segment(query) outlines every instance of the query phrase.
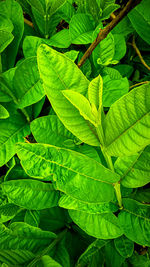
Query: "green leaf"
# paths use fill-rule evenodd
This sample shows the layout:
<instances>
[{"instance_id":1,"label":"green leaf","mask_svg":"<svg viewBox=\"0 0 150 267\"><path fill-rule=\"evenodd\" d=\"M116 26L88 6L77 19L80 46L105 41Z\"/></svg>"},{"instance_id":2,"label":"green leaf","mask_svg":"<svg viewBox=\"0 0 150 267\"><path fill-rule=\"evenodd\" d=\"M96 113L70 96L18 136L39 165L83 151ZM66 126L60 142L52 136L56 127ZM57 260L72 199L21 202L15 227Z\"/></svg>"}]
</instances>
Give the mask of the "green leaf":
<instances>
[{"instance_id":1,"label":"green leaf","mask_svg":"<svg viewBox=\"0 0 150 267\"><path fill-rule=\"evenodd\" d=\"M17 205L15 205L12 203L8 203L4 205L1 205L0 208L0 214L6 216L13 216L17 214L20 209Z\"/></svg>"},{"instance_id":2,"label":"green leaf","mask_svg":"<svg viewBox=\"0 0 150 267\"><path fill-rule=\"evenodd\" d=\"M62 267L62 265L61 265L49 256L48 255L44 255L43 257L42 255L41 261L42 265L38 265L38 262L37 265L38 266L41 267L39 266L48 267Z\"/></svg>"},{"instance_id":3,"label":"green leaf","mask_svg":"<svg viewBox=\"0 0 150 267\"><path fill-rule=\"evenodd\" d=\"M25 119L21 114L17 113L12 116L11 115L8 119L2 120L0 120L0 130L1 128L0 135L0 166L2 166L8 162L13 156L15 153L15 143L19 142L24 141L24 137L30 133L29 125L28 125L26 120Z\"/></svg>"},{"instance_id":4,"label":"green leaf","mask_svg":"<svg viewBox=\"0 0 150 267\"><path fill-rule=\"evenodd\" d=\"M9 111L8 113L7 109L5 109L0 103L0 119L5 119L9 117Z\"/></svg>"},{"instance_id":5,"label":"green leaf","mask_svg":"<svg viewBox=\"0 0 150 267\"><path fill-rule=\"evenodd\" d=\"M124 210L120 212L119 217L119 221L125 235L134 242L141 245L146 246L150 246L150 235L149 231L150 223L150 205L145 205L131 199L124 199L123 202Z\"/></svg>"},{"instance_id":6,"label":"green leaf","mask_svg":"<svg viewBox=\"0 0 150 267\"><path fill-rule=\"evenodd\" d=\"M84 267L85 266L90 263L97 253L98 255L99 253L104 246L111 241L109 240L102 240L98 239L96 240L90 244L84 252L79 258L77 262L77 267L81 266L80 265Z\"/></svg>"},{"instance_id":7,"label":"green leaf","mask_svg":"<svg viewBox=\"0 0 150 267\"><path fill-rule=\"evenodd\" d=\"M122 257L127 258L132 256L134 249L134 242L129 239L125 236L124 235L114 240L114 243L117 250Z\"/></svg>"},{"instance_id":8,"label":"green leaf","mask_svg":"<svg viewBox=\"0 0 150 267\"><path fill-rule=\"evenodd\" d=\"M60 241L62 242L56 243L58 244L54 247L52 251L50 251L49 255L60 264L61 264L62 267L68 267L72 266L70 264L70 256L66 248L66 238L65 238Z\"/></svg>"},{"instance_id":9,"label":"green leaf","mask_svg":"<svg viewBox=\"0 0 150 267\"><path fill-rule=\"evenodd\" d=\"M126 52L126 44L125 37L123 35L119 34L113 34L115 47L115 51L114 55L113 60L117 60L118 62L120 60L125 56Z\"/></svg>"},{"instance_id":10,"label":"green leaf","mask_svg":"<svg viewBox=\"0 0 150 267\"><path fill-rule=\"evenodd\" d=\"M60 48L67 48L71 45L71 41L69 31L68 29L64 29L58 32L50 38L49 43L50 46L52 46Z\"/></svg>"},{"instance_id":11,"label":"green leaf","mask_svg":"<svg viewBox=\"0 0 150 267\"><path fill-rule=\"evenodd\" d=\"M135 155L118 158L116 162L115 163L115 168L116 172L120 175L121 184L126 187L133 188L140 187L145 185L150 182L150 175L149 177L150 171L150 146L148 146L142 151Z\"/></svg>"},{"instance_id":12,"label":"green leaf","mask_svg":"<svg viewBox=\"0 0 150 267\"><path fill-rule=\"evenodd\" d=\"M46 39L37 37L38 36L27 36L24 38L23 45L23 50L24 56L25 58L37 56L37 51L38 47L42 44L46 44L49 45L50 41Z\"/></svg>"},{"instance_id":13,"label":"green leaf","mask_svg":"<svg viewBox=\"0 0 150 267\"><path fill-rule=\"evenodd\" d=\"M129 89L129 83L127 78L113 79L109 76L111 75L107 75L103 77L103 106L105 107L109 107L116 101L124 95L128 93Z\"/></svg>"},{"instance_id":14,"label":"green leaf","mask_svg":"<svg viewBox=\"0 0 150 267\"><path fill-rule=\"evenodd\" d=\"M6 264L8 264L8 266L19 266L23 264L26 264L34 258L36 256L33 253L27 250L23 250L21 249L17 250L11 249L1 249L0 252L0 261Z\"/></svg>"},{"instance_id":15,"label":"green leaf","mask_svg":"<svg viewBox=\"0 0 150 267\"><path fill-rule=\"evenodd\" d=\"M45 94L39 74L37 65L37 61L36 57L32 57L25 60L19 65L15 72L14 78L13 81L13 92L17 99L18 100L19 108L23 108L27 106L31 105L37 102L42 99Z\"/></svg>"},{"instance_id":16,"label":"green leaf","mask_svg":"<svg viewBox=\"0 0 150 267\"><path fill-rule=\"evenodd\" d=\"M14 28L12 32L13 36L14 34L14 38L13 40L10 44L5 51L5 54L3 55L3 59L5 62L5 68L7 68L7 69L14 66L20 43L21 40L23 35L24 29L24 22L23 11L20 5L16 1L12 0L8 0L4 1L1 1L0 4L0 13L5 15L6 17L12 21Z\"/></svg>"},{"instance_id":17,"label":"green leaf","mask_svg":"<svg viewBox=\"0 0 150 267\"><path fill-rule=\"evenodd\" d=\"M116 249L113 241L107 243L103 250L104 256L105 254L105 259L106 267L122 267L122 265L125 260L125 258L120 255Z\"/></svg>"},{"instance_id":18,"label":"green leaf","mask_svg":"<svg viewBox=\"0 0 150 267\"><path fill-rule=\"evenodd\" d=\"M97 68L99 64L100 65L106 66L112 63L112 62L115 52L114 38L112 34L110 32L107 37L103 40L100 43L95 49L92 54L94 63L94 64ZM100 30L99 31L99 27L98 26L93 34L93 40L95 40Z\"/></svg>"},{"instance_id":19,"label":"green leaf","mask_svg":"<svg viewBox=\"0 0 150 267\"><path fill-rule=\"evenodd\" d=\"M44 231L39 228L31 226L25 223L21 222L16 222L11 224L9 228L2 224L0 224L0 249L23 249L32 251L33 253L37 251L40 247L40 250L42 247L50 244L51 240L57 237L55 234L49 231Z\"/></svg>"},{"instance_id":20,"label":"green leaf","mask_svg":"<svg viewBox=\"0 0 150 267\"><path fill-rule=\"evenodd\" d=\"M40 211L32 210L27 210L24 218L24 222L32 226L37 227L39 226L40 218Z\"/></svg>"},{"instance_id":21,"label":"green leaf","mask_svg":"<svg viewBox=\"0 0 150 267\"><path fill-rule=\"evenodd\" d=\"M0 53L2 53L5 48L11 43L14 38L13 34L11 33L13 29L13 23L12 25L11 20L7 19L7 17L6 17L1 14L0 15Z\"/></svg>"},{"instance_id":22,"label":"green leaf","mask_svg":"<svg viewBox=\"0 0 150 267\"><path fill-rule=\"evenodd\" d=\"M109 239L116 238L122 235L123 232L122 231L120 228L118 220L116 216L111 213L99 214L92 214L85 212L77 211L73 210L69 210L69 214L74 222L83 230L89 235L90 235L96 238L105 239Z\"/></svg>"},{"instance_id":23,"label":"green leaf","mask_svg":"<svg viewBox=\"0 0 150 267\"><path fill-rule=\"evenodd\" d=\"M33 7L40 13L44 15L45 11L42 3L44 1L36 0L27 0L28 3Z\"/></svg>"},{"instance_id":24,"label":"green leaf","mask_svg":"<svg viewBox=\"0 0 150 267\"><path fill-rule=\"evenodd\" d=\"M93 127L81 116L79 112L63 95L61 91L66 89L75 91L84 95L86 94L89 82L83 74L75 64L69 59L64 55L42 44L38 50L38 64L41 78L42 78L44 85L45 92L49 99L54 110L66 128L70 131L82 141L88 144L95 146L99 145L98 138Z\"/></svg>"},{"instance_id":25,"label":"green leaf","mask_svg":"<svg viewBox=\"0 0 150 267\"><path fill-rule=\"evenodd\" d=\"M48 183L44 183L39 181L25 179L27 180L14 180L8 181L3 183L2 186L4 192L7 196L10 202L30 210L39 210L52 207L57 206L58 201L59 197L59 193L55 191L55 190L52 184Z\"/></svg>"},{"instance_id":26,"label":"green leaf","mask_svg":"<svg viewBox=\"0 0 150 267\"><path fill-rule=\"evenodd\" d=\"M59 206L63 208L71 210L75 210L87 212L93 214L108 213L112 212L116 212L118 209L117 205L113 204L113 202L103 203L97 203L99 204L93 203L88 203L83 200L84 201L81 201L67 195L64 195L60 198L59 202Z\"/></svg>"},{"instance_id":27,"label":"green leaf","mask_svg":"<svg viewBox=\"0 0 150 267\"><path fill-rule=\"evenodd\" d=\"M79 14L75 14L72 18L69 25L69 29L71 41L74 44L87 44L92 43L92 37L93 31L95 27L95 24L93 19L91 15L90 14L78 13Z\"/></svg>"},{"instance_id":28,"label":"green leaf","mask_svg":"<svg viewBox=\"0 0 150 267\"><path fill-rule=\"evenodd\" d=\"M35 139L38 143L42 143L60 146L65 146L65 140L70 139L72 140L72 144L75 140L75 136L72 133L67 130L61 122L56 115L50 115L46 116L38 118L31 122L30 126L31 130L32 133Z\"/></svg>"},{"instance_id":29,"label":"green leaf","mask_svg":"<svg viewBox=\"0 0 150 267\"><path fill-rule=\"evenodd\" d=\"M112 184L119 180L119 176L108 169L96 161L80 153L63 148L60 148L49 145L39 144L25 144L21 143L17 145L17 152L22 164L26 170L31 171L36 173L37 177L44 173L54 174L54 180L56 180L57 189L64 192L69 195L82 201L99 203L100 202L108 202L113 199L114 189ZM32 157L32 166L30 165L31 159Z\"/></svg>"},{"instance_id":30,"label":"green leaf","mask_svg":"<svg viewBox=\"0 0 150 267\"><path fill-rule=\"evenodd\" d=\"M118 156L131 155L143 149L146 145L150 144L150 87L150 83L140 86L134 89L120 99L112 105L106 117L105 124L105 148L108 153L113 156Z\"/></svg>"},{"instance_id":31,"label":"green leaf","mask_svg":"<svg viewBox=\"0 0 150 267\"><path fill-rule=\"evenodd\" d=\"M85 97L81 94L72 90L65 90L61 92L63 93L63 94L70 103L77 108L77 109L80 113L82 117L86 120L90 121L95 127L96 125L96 119L93 113L92 114L92 109L90 103L86 97Z\"/></svg>"},{"instance_id":32,"label":"green leaf","mask_svg":"<svg viewBox=\"0 0 150 267\"><path fill-rule=\"evenodd\" d=\"M107 6L105 6L105 8L103 10L102 16L101 20L104 20L109 18L111 13L112 13L119 8L121 7L117 4L109 4L109 2Z\"/></svg>"},{"instance_id":33,"label":"green leaf","mask_svg":"<svg viewBox=\"0 0 150 267\"><path fill-rule=\"evenodd\" d=\"M95 105L97 109L101 109L102 105L102 99L103 85L103 81L101 76L100 75L98 76L90 82L88 89L88 98L90 103Z\"/></svg>"},{"instance_id":34,"label":"green leaf","mask_svg":"<svg viewBox=\"0 0 150 267\"><path fill-rule=\"evenodd\" d=\"M150 43L150 38L149 34L150 28L150 21L149 4L149 0L143 0L142 3L141 3L131 11L128 15L129 18L133 26L142 39L148 43L149 45Z\"/></svg>"}]
</instances>

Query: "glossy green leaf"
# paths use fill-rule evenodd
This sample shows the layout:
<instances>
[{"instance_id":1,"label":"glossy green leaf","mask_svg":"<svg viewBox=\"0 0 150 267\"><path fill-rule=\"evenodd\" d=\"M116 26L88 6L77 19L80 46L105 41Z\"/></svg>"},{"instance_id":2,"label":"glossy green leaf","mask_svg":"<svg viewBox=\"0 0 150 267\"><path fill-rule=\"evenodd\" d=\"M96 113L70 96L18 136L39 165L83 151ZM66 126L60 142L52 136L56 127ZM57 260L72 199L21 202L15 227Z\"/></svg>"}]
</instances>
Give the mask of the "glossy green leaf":
<instances>
[{"instance_id":1,"label":"glossy green leaf","mask_svg":"<svg viewBox=\"0 0 150 267\"><path fill-rule=\"evenodd\" d=\"M8 113L7 109L5 109L0 103L0 119L5 119L9 117L9 111Z\"/></svg>"},{"instance_id":2,"label":"glossy green leaf","mask_svg":"<svg viewBox=\"0 0 150 267\"><path fill-rule=\"evenodd\" d=\"M103 77L103 103L104 107L109 107L116 101L124 95L128 93L129 89L129 83L127 78L113 79L109 76L111 75L107 75Z\"/></svg>"},{"instance_id":3,"label":"glossy green leaf","mask_svg":"<svg viewBox=\"0 0 150 267\"><path fill-rule=\"evenodd\" d=\"M52 46L60 48L68 48L71 44L71 40L70 36L69 31L68 29L64 29L58 32L50 38L49 43L50 46Z\"/></svg>"},{"instance_id":4,"label":"glossy green leaf","mask_svg":"<svg viewBox=\"0 0 150 267\"><path fill-rule=\"evenodd\" d=\"M99 145L99 142L93 127L82 117L79 112L63 95L61 91L64 90L71 90L75 91L84 95L87 91L88 86L89 82L76 65L69 59L64 55L42 44L38 50L38 64L41 77L44 83L44 87L46 94L48 97L54 110L66 128L70 131L82 141L88 144L96 146Z\"/></svg>"},{"instance_id":5,"label":"glossy green leaf","mask_svg":"<svg viewBox=\"0 0 150 267\"><path fill-rule=\"evenodd\" d=\"M14 180L8 181L3 183L2 186L4 192L7 196L10 202L30 210L39 210L52 207L57 206L58 201L59 197L59 193L55 191L55 190L52 184L48 183L44 183L39 181L25 179L27 180Z\"/></svg>"},{"instance_id":6,"label":"glossy green leaf","mask_svg":"<svg viewBox=\"0 0 150 267\"><path fill-rule=\"evenodd\" d=\"M96 239L95 241L90 244L84 252L79 258L77 262L77 267L80 267L80 265L84 267L85 265L86 267L88 263L89 265L95 255L98 254L105 245L111 241L109 240L104 240Z\"/></svg>"},{"instance_id":7,"label":"glossy green leaf","mask_svg":"<svg viewBox=\"0 0 150 267\"><path fill-rule=\"evenodd\" d=\"M134 249L134 242L129 239L125 236L124 235L114 240L114 243L117 250L122 257L127 258L132 256Z\"/></svg>"},{"instance_id":8,"label":"glossy green leaf","mask_svg":"<svg viewBox=\"0 0 150 267\"><path fill-rule=\"evenodd\" d=\"M42 99L45 94L44 91L40 78L37 65L37 61L36 57L32 57L32 58L27 59L20 64L16 70L15 73L13 81L14 93L18 101L19 107L23 108L30 105L35 103Z\"/></svg>"},{"instance_id":9,"label":"glossy green leaf","mask_svg":"<svg viewBox=\"0 0 150 267\"><path fill-rule=\"evenodd\" d=\"M51 240L57 237L54 233L48 231L44 231L39 228L31 226L25 223L21 222L16 222L11 224L9 228L2 224L0 226L0 249L26 249L31 251L34 252L38 249L42 247L50 244Z\"/></svg>"},{"instance_id":10,"label":"glossy green leaf","mask_svg":"<svg viewBox=\"0 0 150 267\"><path fill-rule=\"evenodd\" d=\"M27 36L24 38L23 45L23 51L25 58L37 56L37 50L38 48L41 44L45 44L49 45L50 41L46 39L35 36Z\"/></svg>"},{"instance_id":11,"label":"glossy green leaf","mask_svg":"<svg viewBox=\"0 0 150 267\"><path fill-rule=\"evenodd\" d=\"M100 43L95 49L92 54L95 66L98 67L98 63L100 65L106 66L112 63L112 62L114 55L115 52L114 39L113 35L110 32L109 35L103 40ZM98 28L98 33L96 29L93 35L93 40L95 40L99 31L99 29Z\"/></svg>"},{"instance_id":12,"label":"glossy green leaf","mask_svg":"<svg viewBox=\"0 0 150 267\"><path fill-rule=\"evenodd\" d=\"M44 255L43 257L42 255L41 262L43 267L62 267L62 265L61 265L49 256L48 255ZM38 264L37 262L37 266L40 266L42 265L38 265Z\"/></svg>"},{"instance_id":13,"label":"glossy green leaf","mask_svg":"<svg viewBox=\"0 0 150 267\"><path fill-rule=\"evenodd\" d=\"M95 24L93 19L91 15L82 13L83 14L79 13L75 15L74 15L71 20L69 25L70 37L73 44L85 44L92 43L92 34L95 27Z\"/></svg>"},{"instance_id":14,"label":"glossy green leaf","mask_svg":"<svg viewBox=\"0 0 150 267\"><path fill-rule=\"evenodd\" d=\"M80 153L63 148L59 148L51 145L37 144L22 144L17 144L17 152L23 166L27 172L35 173L37 177L43 173L44 178L47 174L54 174L54 180L56 180L57 189L75 198L89 202L95 203L104 202L108 202L113 199L114 189L112 184L119 180L119 176L108 169L96 161ZM32 167L30 163L32 157Z\"/></svg>"},{"instance_id":15,"label":"glossy green leaf","mask_svg":"<svg viewBox=\"0 0 150 267\"><path fill-rule=\"evenodd\" d=\"M79 111L81 115L84 119L90 121L95 127L96 125L96 119L92 111L92 108L88 99L81 94L72 90L66 90L62 91L63 94L70 103Z\"/></svg>"},{"instance_id":16,"label":"glossy green leaf","mask_svg":"<svg viewBox=\"0 0 150 267\"><path fill-rule=\"evenodd\" d=\"M115 161L115 166L116 172L120 175L121 179L121 184L126 187L134 188L143 186L150 182L150 157L150 146L148 146L142 151L135 155L118 158L116 162Z\"/></svg>"},{"instance_id":17,"label":"glossy green leaf","mask_svg":"<svg viewBox=\"0 0 150 267\"><path fill-rule=\"evenodd\" d=\"M40 218L40 211L34 210L27 210L24 218L24 222L32 226L37 227L39 226Z\"/></svg>"},{"instance_id":18,"label":"glossy green leaf","mask_svg":"<svg viewBox=\"0 0 150 267\"><path fill-rule=\"evenodd\" d=\"M88 98L90 103L95 105L97 109L102 107L102 99L103 85L103 81L101 76L100 75L98 76L90 82L88 89Z\"/></svg>"},{"instance_id":19,"label":"glossy green leaf","mask_svg":"<svg viewBox=\"0 0 150 267\"><path fill-rule=\"evenodd\" d=\"M20 208L16 205L12 203L8 203L4 205L1 205L0 208L0 214L6 216L13 216L17 214L20 210Z\"/></svg>"},{"instance_id":20,"label":"glossy green leaf","mask_svg":"<svg viewBox=\"0 0 150 267\"><path fill-rule=\"evenodd\" d=\"M149 34L150 28L150 21L149 4L149 0L143 0L142 3L141 3L131 11L128 15L129 18L133 26L142 39L145 41L149 44L150 44L150 38Z\"/></svg>"},{"instance_id":21,"label":"glossy green leaf","mask_svg":"<svg viewBox=\"0 0 150 267\"><path fill-rule=\"evenodd\" d=\"M1 1L0 4L0 13L5 15L6 17L12 21L14 28L12 32L12 33L14 37L13 41L10 44L5 51L5 53L3 56L3 58L5 62L5 68L7 69L14 66L17 54L19 48L20 42L22 38L24 29L24 22L23 11L20 5L16 1L12 0L7 0L5 1Z\"/></svg>"},{"instance_id":22,"label":"glossy green leaf","mask_svg":"<svg viewBox=\"0 0 150 267\"><path fill-rule=\"evenodd\" d=\"M11 33L13 29L13 25L11 21L12 20L7 19L7 17L6 17L1 14L0 15L0 53L2 53L5 48L12 42L13 38L14 38L12 33Z\"/></svg>"},{"instance_id":23,"label":"glossy green leaf","mask_svg":"<svg viewBox=\"0 0 150 267\"><path fill-rule=\"evenodd\" d=\"M42 143L54 145L63 146L64 143L66 139L72 140L73 143L75 141L75 137L72 133L67 130L61 122L56 115L49 115L47 116L46 116L38 118L31 122L30 126L31 130L32 133L35 139L38 143Z\"/></svg>"},{"instance_id":24,"label":"glossy green leaf","mask_svg":"<svg viewBox=\"0 0 150 267\"><path fill-rule=\"evenodd\" d=\"M106 117L105 124L105 148L107 152L111 155L116 156L132 155L141 150L150 143L150 85L148 82L148 84L140 86L134 89L113 104L110 109Z\"/></svg>"},{"instance_id":25,"label":"glossy green leaf","mask_svg":"<svg viewBox=\"0 0 150 267\"><path fill-rule=\"evenodd\" d=\"M89 235L90 235L96 238L105 239L109 239L116 238L122 235L123 232L122 231L119 225L119 223L117 217L111 213L99 214L92 214L85 212L77 211L73 210L69 210L69 214L74 222L83 230Z\"/></svg>"},{"instance_id":26,"label":"glossy green leaf","mask_svg":"<svg viewBox=\"0 0 150 267\"><path fill-rule=\"evenodd\" d=\"M145 246L150 246L150 235L149 231L150 223L150 205L148 205L142 204L132 199L124 199L123 202L124 209L120 212L119 217L119 221L125 235L130 239L138 244Z\"/></svg>"},{"instance_id":27,"label":"glossy green leaf","mask_svg":"<svg viewBox=\"0 0 150 267\"><path fill-rule=\"evenodd\" d=\"M0 166L2 166L8 162L13 156L15 153L15 143L22 141L24 141L24 137L30 133L29 125L28 125L26 119L25 121L25 117L18 113L14 115L9 117L8 119L2 120L0 122L0 130L1 128L0 135Z\"/></svg>"},{"instance_id":28,"label":"glossy green leaf","mask_svg":"<svg viewBox=\"0 0 150 267\"><path fill-rule=\"evenodd\" d=\"M103 203L97 203L99 204L93 203L88 203L83 200L84 201L81 201L67 195L63 195L60 199L59 202L59 206L63 208L71 210L75 210L87 212L93 214L108 213L112 212L116 212L118 209L117 204L116 206L113 202Z\"/></svg>"},{"instance_id":29,"label":"glossy green leaf","mask_svg":"<svg viewBox=\"0 0 150 267\"><path fill-rule=\"evenodd\" d=\"M118 62L120 60L125 56L126 52L126 42L124 36L120 34L113 34L115 47L115 51L114 55L113 60L117 60Z\"/></svg>"},{"instance_id":30,"label":"glossy green leaf","mask_svg":"<svg viewBox=\"0 0 150 267\"><path fill-rule=\"evenodd\" d=\"M26 264L34 258L36 256L33 253L28 250L16 249L17 250L11 249L1 249L0 252L0 261L6 264L8 264L8 266L19 266L23 264Z\"/></svg>"},{"instance_id":31,"label":"glossy green leaf","mask_svg":"<svg viewBox=\"0 0 150 267\"><path fill-rule=\"evenodd\" d=\"M121 256L117 250L116 249L113 241L108 242L104 248L103 252L104 254L106 267L121 267L124 265L122 265L125 260L125 258Z\"/></svg>"}]
</instances>

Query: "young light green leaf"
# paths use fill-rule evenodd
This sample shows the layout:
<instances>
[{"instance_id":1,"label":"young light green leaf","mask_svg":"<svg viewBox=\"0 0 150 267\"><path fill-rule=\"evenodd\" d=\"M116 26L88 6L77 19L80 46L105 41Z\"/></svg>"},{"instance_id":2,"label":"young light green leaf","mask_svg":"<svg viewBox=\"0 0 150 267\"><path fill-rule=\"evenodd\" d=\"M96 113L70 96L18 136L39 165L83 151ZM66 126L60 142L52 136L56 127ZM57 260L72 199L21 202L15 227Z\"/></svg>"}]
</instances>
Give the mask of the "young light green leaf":
<instances>
[{"instance_id":1,"label":"young light green leaf","mask_svg":"<svg viewBox=\"0 0 150 267\"><path fill-rule=\"evenodd\" d=\"M27 180L14 180L8 181L3 183L2 186L4 192L7 196L10 202L11 202L21 207L23 207L30 210L41 210L46 208L50 208L56 206L57 206L58 201L59 197L59 193L58 191L57 193L52 184L48 183L44 183L39 181L25 179Z\"/></svg>"},{"instance_id":2,"label":"young light green leaf","mask_svg":"<svg viewBox=\"0 0 150 267\"><path fill-rule=\"evenodd\" d=\"M90 103L95 105L97 109L101 109L102 105L102 99L103 85L103 81L101 76L100 75L98 76L90 82L88 89L88 98Z\"/></svg>"},{"instance_id":3,"label":"young light green leaf","mask_svg":"<svg viewBox=\"0 0 150 267\"><path fill-rule=\"evenodd\" d=\"M121 184L126 187L133 188L140 187L145 185L150 182L150 146L148 146L142 151L135 155L118 158L115 163L115 168L116 172L120 175Z\"/></svg>"},{"instance_id":4,"label":"young light green leaf","mask_svg":"<svg viewBox=\"0 0 150 267\"><path fill-rule=\"evenodd\" d=\"M70 37L73 44L85 44L92 43L92 34L95 27L95 24L93 19L91 15L90 14L78 13L79 14L75 14L72 18L69 25Z\"/></svg>"},{"instance_id":5,"label":"young light green leaf","mask_svg":"<svg viewBox=\"0 0 150 267\"><path fill-rule=\"evenodd\" d=\"M64 90L71 90L75 91L84 95L86 94L89 82L78 67L69 59L64 55L42 44L38 50L38 64L41 77L44 83L44 88L54 110L66 128L82 141L88 144L95 146L99 145L98 137L95 132L94 127L81 116L79 112L63 95L61 91Z\"/></svg>"},{"instance_id":6,"label":"young light green leaf","mask_svg":"<svg viewBox=\"0 0 150 267\"><path fill-rule=\"evenodd\" d=\"M63 94L75 108L77 108L81 115L84 119L90 121L95 127L96 125L96 117L95 119L93 112L92 114L92 109L90 103L86 97L85 97L81 94L72 90L63 90L62 92Z\"/></svg>"},{"instance_id":7,"label":"young light green leaf","mask_svg":"<svg viewBox=\"0 0 150 267\"><path fill-rule=\"evenodd\" d=\"M108 202L112 200L114 193L114 189L112 183L119 181L119 176L108 169L96 161L80 153L63 148L59 148L51 145L37 144L25 144L21 143L17 145L17 152L23 166L29 172L35 173L40 176L44 169L45 173L54 174L54 180L56 180L57 189L77 199L89 202L95 203L104 202ZM31 167L31 157L33 163Z\"/></svg>"},{"instance_id":8,"label":"young light green leaf","mask_svg":"<svg viewBox=\"0 0 150 267\"><path fill-rule=\"evenodd\" d=\"M64 194L60 199L59 202L59 206L63 208L71 210L75 210L87 212L93 214L98 214L105 213L116 212L118 210L118 206L114 204L112 203L114 202L103 203L99 203L97 204L93 203L89 203L82 201L78 200L74 198Z\"/></svg>"},{"instance_id":9,"label":"young light green leaf","mask_svg":"<svg viewBox=\"0 0 150 267\"><path fill-rule=\"evenodd\" d=\"M108 154L115 156L131 155L141 150L150 143L150 87L150 83L142 85L134 89L120 99L112 105L106 117L104 128L105 128L105 148Z\"/></svg>"},{"instance_id":10,"label":"young light green leaf","mask_svg":"<svg viewBox=\"0 0 150 267\"><path fill-rule=\"evenodd\" d=\"M150 246L150 235L149 231L150 225L150 205L141 204L141 203L136 201L132 199L124 199L123 201L123 205L124 209L119 213L119 221L124 233L129 239L138 244L145 246Z\"/></svg>"},{"instance_id":11,"label":"young light green leaf","mask_svg":"<svg viewBox=\"0 0 150 267\"><path fill-rule=\"evenodd\" d=\"M35 252L40 248L42 248L42 247L50 244L51 240L57 237L56 234L53 233L49 231L44 231L39 228L31 226L25 223L21 222L16 222L11 224L9 228L2 224L0 224L0 250L5 249L22 249L29 250L34 253Z\"/></svg>"},{"instance_id":12,"label":"young light green leaf","mask_svg":"<svg viewBox=\"0 0 150 267\"><path fill-rule=\"evenodd\" d=\"M0 119L5 119L9 117L9 113L6 108L4 108L0 103Z\"/></svg>"},{"instance_id":13,"label":"young light green leaf","mask_svg":"<svg viewBox=\"0 0 150 267\"><path fill-rule=\"evenodd\" d=\"M15 153L15 143L24 141L24 137L30 133L29 125L28 125L26 120L25 119L21 114L17 113L12 116L11 115L8 119L2 120L0 122L0 130L1 128L0 135L0 166L2 166L8 162L13 156Z\"/></svg>"},{"instance_id":14,"label":"young light green leaf","mask_svg":"<svg viewBox=\"0 0 150 267\"><path fill-rule=\"evenodd\" d=\"M100 214L92 214L85 212L77 211L73 210L69 210L69 214L74 222L83 230L89 235L90 235L96 238L105 239L109 239L116 238L122 235L123 233L119 225L118 219L117 218L114 214L110 213Z\"/></svg>"},{"instance_id":15,"label":"young light green leaf","mask_svg":"<svg viewBox=\"0 0 150 267\"><path fill-rule=\"evenodd\" d=\"M124 235L114 240L114 243L117 250L122 257L127 258L132 256L134 249L134 242L129 239L125 236Z\"/></svg>"},{"instance_id":16,"label":"young light green leaf","mask_svg":"<svg viewBox=\"0 0 150 267\"><path fill-rule=\"evenodd\" d=\"M37 61L36 57L32 57L23 61L18 67L15 72L14 78L13 81L13 92L17 99L18 100L19 108L23 108L30 105L35 103L42 99L45 94L39 74L37 65Z\"/></svg>"}]
</instances>

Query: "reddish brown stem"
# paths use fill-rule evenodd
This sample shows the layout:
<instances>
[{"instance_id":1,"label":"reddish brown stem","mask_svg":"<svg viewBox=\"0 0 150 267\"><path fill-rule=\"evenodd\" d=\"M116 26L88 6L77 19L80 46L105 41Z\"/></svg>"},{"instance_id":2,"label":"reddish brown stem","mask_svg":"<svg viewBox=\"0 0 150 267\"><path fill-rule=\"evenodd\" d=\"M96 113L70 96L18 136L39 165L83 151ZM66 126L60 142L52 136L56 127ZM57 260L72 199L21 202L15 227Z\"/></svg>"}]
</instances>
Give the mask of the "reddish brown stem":
<instances>
[{"instance_id":1,"label":"reddish brown stem","mask_svg":"<svg viewBox=\"0 0 150 267\"><path fill-rule=\"evenodd\" d=\"M110 32L125 16L135 7L143 0L129 0L128 2L121 12L103 29L101 30L100 31L97 37L93 43L92 43L83 56L78 64L79 69L85 62L92 53L93 51L101 41L105 39Z\"/></svg>"}]
</instances>

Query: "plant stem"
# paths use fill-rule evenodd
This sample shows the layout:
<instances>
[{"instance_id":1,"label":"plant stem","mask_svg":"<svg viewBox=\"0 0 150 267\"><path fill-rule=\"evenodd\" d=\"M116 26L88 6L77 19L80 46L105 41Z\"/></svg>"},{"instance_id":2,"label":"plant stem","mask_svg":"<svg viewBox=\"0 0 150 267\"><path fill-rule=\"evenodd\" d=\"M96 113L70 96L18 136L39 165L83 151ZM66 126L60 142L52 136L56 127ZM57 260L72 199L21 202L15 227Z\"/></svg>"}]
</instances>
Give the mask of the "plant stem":
<instances>
[{"instance_id":1,"label":"plant stem","mask_svg":"<svg viewBox=\"0 0 150 267\"><path fill-rule=\"evenodd\" d=\"M118 183L115 183L114 187L115 191L119 206L120 206L120 209L124 208L122 206L122 200L120 186L120 182L116 182Z\"/></svg>"},{"instance_id":2,"label":"plant stem","mask_svg":"<svg viewBox=\"0 0 150 267\"><path fill-rule=\"evenodd\" d=\"M132 44L131 44L139 57L139 58L141 62L145 67L146 68L150 71L150 65L149 67L143 58L140 51L136 45L135 40L135 36L133 36Z\"/></svg>"},{"instance_id":3,"label":"plant stem","mask_svg":"<svg viewBox=\"0 0 150 267\"><path fill-rule=\"evenodd\" d=\"M22 112L26 118L29 123L30 123L30 118L26 110L24 108L20 110L22 111Z\"/></svg>"},{"instance_id":4,"label":"plant stem","mask_svg":"<svg viewBox=\"0 0 150 267\"><path fill-rule=\"evenodd\" d=\"M38 265L35 265L42 257L43 256L49 253L56 245L59 241L61 241L67 232L67 229L63 230L53 242L38 255L36 256L34 260L27 265L27 267L31 267L36 266Z\"/></svg>"},{"instance_id":5,"label":"plant stem","mask_svg":"<svg viewBox=\"0 0 150 267\"><path fill-rule=\"evenodd\" d=\"M110 32L125 16L135 7L143 0L129 0L125 7L123 9L104 29L101 29L97 37L93 43L92 43L83 56L78 64L79 69L85 62L92 53L93 51L101 41L105 39Z\"/></svg>"},{"instance_id":6,"label":"plant stem","mask_svg":"<svg viewBox=\"0 0 150 267\"><path fill-rule=\"evenodd\" d=\"M25 18L24 19L24 23L33 28L34 28L34 27L33 23Z\"/></svg>"}]
</instances>

